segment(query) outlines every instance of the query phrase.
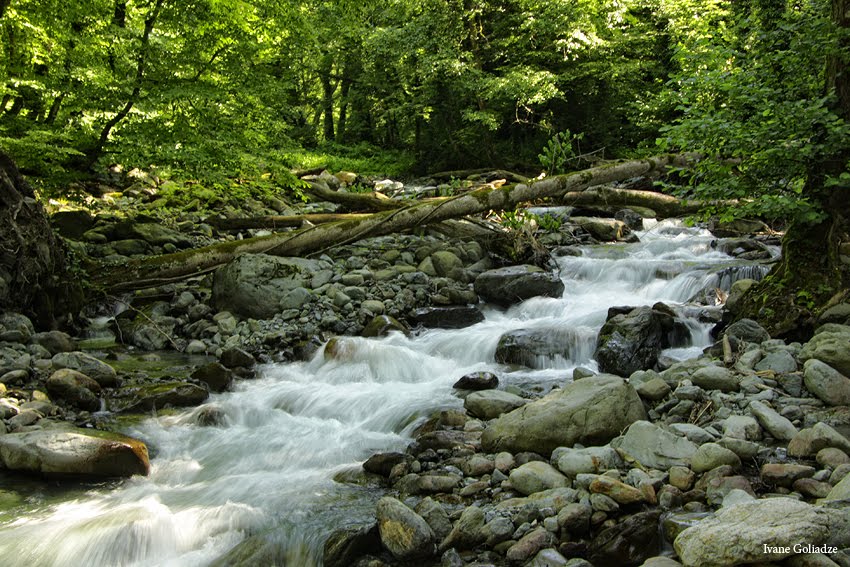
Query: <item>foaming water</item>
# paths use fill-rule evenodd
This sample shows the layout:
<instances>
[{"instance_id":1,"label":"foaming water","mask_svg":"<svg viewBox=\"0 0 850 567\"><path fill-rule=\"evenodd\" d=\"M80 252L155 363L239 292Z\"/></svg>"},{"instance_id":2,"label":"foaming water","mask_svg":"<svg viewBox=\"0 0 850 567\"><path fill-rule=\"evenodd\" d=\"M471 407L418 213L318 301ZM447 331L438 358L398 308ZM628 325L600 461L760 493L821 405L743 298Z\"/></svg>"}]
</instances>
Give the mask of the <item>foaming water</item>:
<instances>
[{"instance_id":1,"label":"foaming water","mask_svg":"<svg viewBox=\"0 0 850 567\"><path fill-rule=\"evenodd\" d=\"M668 221L648 224L638 244L582 247L582 255L557 260L566 291L562 298L534 298L506 310L485 307L485 321L462 330L428 330L411 339L397 332L381 339L343 338L331 354L321 350L310 362L262 366L259 379L239 382L233 392L213 395L209 402L221 416L220 425L201 427L194 422L198 409L145 421L127 432L146 441L154 452L150 477L129 479L118 486L68 494L65 500L28 502L0 520L0 552L4 565L89 566L93 565L182 566L209 565L248 538L260 538L278 548L283 562L294 565L319 565L321 545L330 532L341 526L366 522L373 516L378 490L333 482L334 474L355 468L374 451L402 450L415 426L435 410L461 406L450 386L463 374L479 371L496 371L502 382L545 391L564 382L575 367L597 368L592 356L598 331L612 305L682 304L700 290L721 283L723 270L735 261L711 247L711 234ZM535 357L532 368L504 367L493 362L501 335L522 329L553 337L567 354ZM676 359L694 355L709 342L708 325L688 319L692 345L665 352Z\"/></svg>"}]
</instances>

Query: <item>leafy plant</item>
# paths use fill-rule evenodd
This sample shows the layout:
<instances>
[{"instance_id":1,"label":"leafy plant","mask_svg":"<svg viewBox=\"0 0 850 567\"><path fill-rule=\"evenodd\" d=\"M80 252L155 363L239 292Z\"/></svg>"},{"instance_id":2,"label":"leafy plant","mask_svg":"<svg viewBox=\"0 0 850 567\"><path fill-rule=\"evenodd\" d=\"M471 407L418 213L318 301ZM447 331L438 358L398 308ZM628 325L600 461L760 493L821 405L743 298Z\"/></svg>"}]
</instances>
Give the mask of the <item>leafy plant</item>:
<instances>
[{"instance_id":1,"label":"leafy plant","mask_svg":"<svg viewBox=\"0 0 850 567\"><path fill-rule=\"evenodd\" d=\"M583 138L583 133L573 134L568 130L557 133L551 138L538 156L540 163L544 168L548 176L567 172L569 162L574 159L577 155L573 145Z\"/></svg>"}]
</instances>

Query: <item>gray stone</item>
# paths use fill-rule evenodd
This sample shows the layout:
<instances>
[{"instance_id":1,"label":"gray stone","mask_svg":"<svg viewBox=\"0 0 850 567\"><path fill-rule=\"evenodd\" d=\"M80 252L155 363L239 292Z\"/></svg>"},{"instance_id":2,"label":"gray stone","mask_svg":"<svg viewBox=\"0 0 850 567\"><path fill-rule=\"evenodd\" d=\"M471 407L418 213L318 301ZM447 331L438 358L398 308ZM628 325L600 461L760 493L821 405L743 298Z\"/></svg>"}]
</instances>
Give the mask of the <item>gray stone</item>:
<instances>
[{"instance_id":1,"label":"gray stone","mask_svg":"<svg viewBox=\"0 0 850 567\"><path fill-rule=\"evenodd\" d=\"M794 554L792 548L794 544L802 542L815 546L825 544L829 539L831 531L841 524L840 512L817 507L789 498L772 498L747 502L721 508L714 518L704 520L679 534L673 545L685 567L716 567L779 560Z\"/></svg>"},{"instance_id":2,"label":"gray stone","mask_svg":"<svg viewBox=\"0 0 850 567\"><path fill-rule=\"evenodd\" d=\"M101 408L98 396L101 390L100 385L93 379L77 371L69 369L60 369L53 373L46 382L46 389L52 398L62 399L74 407L88 411L96 411Z\"/></svg>"},{"instance_id":3,"label":"gray stone","mask_svg":"<svg viewBox=\"0 0 850 567\"><path fill-rule=\"evenodd\" d=\"M797 362L793 355L785 350L773 352L768 354L755 365L755 371L772 371L777 374L785 374L797 371Z\"/></svg>"},{"instance_id":4,"label":"gray stone","mask_svg":"<svg viewBox=\"0 0 850 567\"><path fill-rule=\"evenodd\" d=\"M237 367L249 368L253 367L256 363L255 357L241 348L227 348L222 353L220 357L221 364L227 368L239 368Z\"/></svg>"},{"instance_id":5,"label":"gray stone","mask_svg":"<svg viewBox=\"0 0 850 567\"><path fill-rule=\"evenodd\" d=\"M414 318L417 323L429 328L459 329L468 327L484 320L484 315L477 306L471 305L461 305L459 306L437 307L426 307L415 309Z\"/></svg>"},{"instance_id":6,"label":"gray stone","mask_svg":"<svg viewBox=\"0 0 850 567\"><path fill-rule=\"evenodd\" d=\"M431 254L430 258L436 275L442 277L448 277L454 269L463 268L463 261L456 255L449 251L438 251Z\"/></svg>"},{"instance_id":7,"label":"gray stone","mask_svg":"<svg viewBox=\"0 0 850 567\"><path fill-rule=\"evenodd\" d=\"M270 318L280 311L280 303L292 290L309 286L314 274L323 268L323 262L300 258L285 258L261 254L244 254L227 264L216 272L213 284L213 300L218 310L228 310L243 316L264 319Z\"/></svg>"},{"instance_id":8,"label":"gray stone","mask_svg":"<svg viewBox=\"0 0 850 567\"><path fill-rule=\"evenodd\" d=\"M635 565L658 553L660 542L660 532L657 525L662 511L657 509L649 511L637 513L621 522L596 534L589 546L588 559L595 565Z\"/></svg>"},{"instance_id":9,"label":"gray stone","mask_svg":"<svg viewBox=\"0 0 850 567\"><path fill-rule=\"evenodd\" d=\"M826 501L837 500L846 500L850 499L850 473L847 473L831 490L826 497Z\"/></svg>"},{"instance_id":10,"label":"gray stone","mask_svg":"<svg viewBox=\"0 0 850 567\"><path fill-rule=\"evenodd\" d=\"M829 365L813 357L804 363L804 381L807 389L815 396L829 405L834 406L850 405L850 379L840 373Z\"/></svg>"},{"instance_id":11,"label":"gray stone","mask_svg":"<svg viewBox=\"0 0 850 567\"><path fill-rule=\"evenodd\" d=\"M739 341L754 343L758 344L762 342L770 339L769 333L756 322L750 319L741 319L728 326L724 333L730 340L735 339Z\"/></svg>"},{"instance_id":12,"label":"gray stone","mask_svg":"<svg viewBox=\"0 0 850 567\"><path fill-rule=\"evenodd\" d=\"M426 497L417 505L415 511L419 515L426 521L431 528L437 540L441 541L452 531L452 524L445 510L441 504L430 497Z\"/></svg>"},{"instance_id":13,"label":"gray stone","mask_svg":"<svg viewBox=\"0 0 850 567\"><path fill-rule=\"evenodd\" d=\"M670 394L671 390L670 386L660 377L655 377L636 386L636 390L641 397L653 401L657 401L663 399Z\"/></svg>"},{"instance_id":14,"label":"gray stone","mask_svg":"<svg viewBox=\"0 0 850 567\"><path fill-rule=\"evenodd\" d=\"M313 295L310 291L304 287L296 287L284 295L279 302L279 306L280 310L295 309L300 309L304 306L312 301Z\"/></svg>"},{"instance_id":15,"label":"gray stone","mask_svg":"<svg viewBox=\"0 0 850 567\"><path fill-rule=\"evenodd\" d=\"M513 330L503 334L500 338L495 353L496 362L509 365L513 364L525 366L531 368L551 368L554 361L565 361L573 359L581 344L581 337L572 329L555 327L538 329L523 329Z\"/></svg>"},{"instance_id":16,"label":"gray stone","mask_svg":"<svg viewBox=\"0 0 850 567\"><path fill-rule=\"evenodd\" d=\"M542 549L527 565L527 567L566 567L568 560L554 549Z\"/></svg>"},{"instance_id":17,"label":"gray stone","mask_svg":"<svg viewBox=\"0 0 850 567\"><path fill-rule=\"evenodd\" d=\"M832 447L840 449L846 453L850 454L850 441L826 423L819 422L812 427L804 429L798 432L789 443L787 450L789 456L796 457L801 457L814 456L822 449L828 447Z\"/></svg>"},{"instance_id":18,"label":"gray stone","mask_svg":"<svg viewBox=\"0 0 850 567\"><path fill-rule=\"evenodd\" d=\"M512 470L509 476L510 483L517 491L525 495L540 492L544 490L569 486L569 480L556 469L547 463L539 461L532 461Z\"/></svg>"},{"instance_id":19,"label":"gray stone","mask_svg":"<svg viewBox=\"0 0 850 567\"><path fill-rule=\"evenodd\" d=\"M610 444L633 458L645 467L666 470L673 466L689 466L691 458L697 450L697 446L688 440L662 429L656 425L647 421L638 421L631 425L624 436L615 440Z\"/></svg>"},{"instance_id":20,"label":"gray stone","mask_svg":"<svg viewBox=\"0 0 850 567\"><path fill-rule=\"evenodd\" d=\"M578 474L597 474L623 466L623 462L616 450L607 445L602 447L592 447L577 449L560 447L552 453L551 460L563 474L574 479Z\"/></svg>"},{"instance_id":21,"label":"gray stone","mask_svg":"<svg viewBox=\"0 0 850 567\"><path fill-rule=\"evenodd\" d=\"M564 290L564 284L556 274L547 272L535 266L527 265L519 265L485 271L476 278L474 284L474 290L483 300L503 306L508 306L536 296L560 297Z\"/></svg>"},{"instance_id":22,"label":"gray stone","mask_svg":"<svg viewBox=\"0 0 850 567\"><path fill-rule=\"evenodd\" d=\"M477 506L470 506L465 509L447 537L440 543L440 550L450 549L448 548L470 549L478 545L484 541L486 537L483 528L485 524L485 518L484 511Z\"/></svg>"},{"instance_id":23,"label":"gray stone","mask_svg":"<svg viewBox=\"0 0 850 567\"><path fill-rule=\"evenodd\" d=\"M234 377L234 373L222 364L217 362L211 362L197 368L191 375L191 378L207 385L212 392L223 392L229 389L233 381Z\"/></svg>"},{"instance_id":24,"label":"gray stone","mask_svg":"<svg viewBox=\"0 0 850 567\"><path fill-rule=\"evenodd\" d=\"M143 442L118 434L90 429L58 428L0 435L0 460L8 470L54 475L72 475L92 478L125 477L135 475L147 475L149 471L148 450Z\"/></svg>"},{"instance_id":25,"label":"gray stone","mask_svg":"<svg viewBox=\"0 0 850 567\"><path fill-rule=\"evenodd\" d=\"M462 376L459 380L453 384L452 388L479 391L493 389L499 386L499 382L498 377L494 374L490 372L475 372Z\"/></svg>"},{"instance_id":26,"label":"gray stone","mask_svg":"<svg viewBox=\"0 0 850 567\"><path fill-rule=\"evenodd\" d=\"M688 423L674 423L669 426L670 430L676 433L684 436L693 443L700 444L709 442L713 442L716 438L711 434L701 427Z\"/></svg>"},{"instance_id":27,"label":"gray stone","mask_svg":"<svg viewBox=\"0 0 850 567\"><path fill-rule=\"evenodd\" d=\"M482 435L482 446L489 452L509 451L514 452L533 451L548 455L558 447L581 443L585 445L604 445L631 423L647 418L642 402L633 388L617 376L602 374L572 383L499 418L492 422Z\"/></svg>"},{"instance_id":28,"label":"gray stone","mask_svg":"<svg viewBox=\"0 0 850 567\"><path fill-rule=\"evenodd\" d=\"M430 527L425 520L397 499L390 497L384 497L379 500L376 507L376 513L381 542L388 551L397 559L404 561L419 559L430 556L434 554L434 534Z\"/></svg>"},{"instance_id":29,"label":"gray stone","mask_svg":"<svg viewBox=\"0 0 850 567\"><path fill-rule=\"evenodd\" d=\"M736 415L731 415L723 421L724 435L728 437L746 440L756 440L761 439L761 428L756 419L750 416Z\"/></svg>"},{"instance_id":30,"label":"gray stone","mask_svg":"<svg viewBox=\"0 0 850 567\"><path fill-rule=\"evenodd\" d=\"M741 467L741 463L740 458L732 451L714 443L706 443L698 448L691 458L691 467L694 472L699 473L706 472L722 465L729 465L736 469Z\"/></svg>"},{"instance_id":31,"label":"gray stone","mask_svg":"<svg viewBox=\"0 0 850 567\"><path fill-rule=\"evenodd\" d=\"M777 440L788 441L792 439L797 433L796 427L786 418L780 415L766 404L758 400L750 401L749 408L750 412L757 418L759 422L770 435Z\"/></svg>"},{"instance_id":32,"label":"gray stone","mask_svg":"<svg viewBox=\"0 0 850 567\"><path fill-rule=\"evenodd\" d=\"M528 400L514 394L499 390L485 390L471 393L466 398L464 402L464 407L468 412L472 416L487 420L495 418L512 411L528 403Z\"/></svg>"},{"instance_id":33,"label":"gray stone","mask_svg":"<svg viewBox=\"0 0 850 567\"><path fill-rule=\"evenodd\" d=\"M665 310L643 306L635 308L626 313L615 314L607 320L599 332L594 357L598 361L600 370L623 376L629 376L636 371L650 369L654 367L663 348L680 345L691 333L669 313Z\"/></svg>"},{"instance_id":34,"label":"gray stone","mask_svg":"<svg viewBox=\"0 0 850 567\"><path fill-rule=\"evenodd\" d=\"M67 352L76 350L76 343L68 334L61 331L48 331L46 332L36 333L30 338L34 344L38 344L47 349L51 354L55 354L63 352Z\"/></svg>"},{"instance_id":35,"label":"gray stone","mask_svg":"<svg viewBox=\"0 0 850 567\"><path fill-rule=\"evenodd\" d=\"M99 384L104 387L111 387L117 385L117 372L109 365L86 353L80 352L68 352L55 354L52 359L53 366L58 369L65 368L76 370L95 380Z\"/></svg>"},{"instance_id":36,"label":"gray stone","mask_svg":"<svg viewBox=\"0 0 850 567\"><path fill-rule=\"evenodd\" d=\"M817 332L808 343L803 346L799 356L800 360L805 362L811 359L815 359L825 363L845 376L850 375L850 331L843 327L834 326L834 330L828 330Z\"/></svg>"},{"instance_id":37,"label":"gray stone","mask_svg":"<svg viewBox=\"0 0 850 567\"><path fill-rule=\"evenodd\" d=\"M706 366L698 370L691 376L691 380L695 385L707 390L720 390L726 392L739 390L740 386L738 379L732 372L725 368L718 366Z\"/></svg>"}]
</instances>

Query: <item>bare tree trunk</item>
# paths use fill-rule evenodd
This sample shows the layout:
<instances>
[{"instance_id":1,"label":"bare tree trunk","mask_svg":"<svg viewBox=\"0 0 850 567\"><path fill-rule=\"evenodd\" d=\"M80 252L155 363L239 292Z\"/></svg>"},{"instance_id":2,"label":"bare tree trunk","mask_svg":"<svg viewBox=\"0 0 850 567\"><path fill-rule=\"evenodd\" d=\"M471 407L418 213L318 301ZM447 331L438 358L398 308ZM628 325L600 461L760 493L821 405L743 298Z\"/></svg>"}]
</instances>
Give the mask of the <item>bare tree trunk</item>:
<instances>
[{"instance_id":1,"label":"bare tree trunk","mask_svg":"<svg viewBox=\"0 0 850 567\"><path fill-rule=\"evenodd\" d=\"M606 187L599 187L587 191L571 192L564 195L562 201L565 205L630 207L641 207L651 209L655 212L657 218L667 218L685 216L695 214L709 206L727 207L736 205L737 201L702 201L684 200L658 192L621 189Z\"/></svg>"},{"instance_id":2,"label":"bare tree trunk","mask_svg":"<svg viewBox=\"0 0 850 567\"><path fill-rule=\"evenodd\" d=\"M319 253L335 246L352 242L368 237L390 234L415 227L493 210L513 209L520 203L533 200L561 197L565 193L644 174L673 165L688 166L689 159L682 156L666 155L647 159L610 164L573 174L548 178L529 185L521 184L496 188L482 188L459 196L436 199L374 214L361 219L322 224L289 232L213 245L198 249L146 259L131 260L121 267L105 267L93 276L98 283L113 290L139 289L174 281L209 271L245 253L263 253L281 256L301 256Z\"/></svg>"}]
</instances>

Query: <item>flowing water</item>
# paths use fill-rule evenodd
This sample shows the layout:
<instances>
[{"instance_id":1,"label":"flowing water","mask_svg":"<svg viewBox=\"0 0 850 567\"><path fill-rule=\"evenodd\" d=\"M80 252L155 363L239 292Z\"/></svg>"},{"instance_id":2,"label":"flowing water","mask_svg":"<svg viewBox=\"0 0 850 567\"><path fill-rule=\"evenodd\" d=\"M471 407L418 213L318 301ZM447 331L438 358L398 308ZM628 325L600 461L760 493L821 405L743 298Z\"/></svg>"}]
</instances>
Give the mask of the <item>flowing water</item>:
<instances>
[{"instance_id":1,"label":"flowing water","mask_svg":"<svg viewBox=\"0 0 850 567\"><path fill-rule=\"evenodd\" d=\"M649 224L638 244L584 247L581 256L558 259L566 290L563 298L535 298L506 310L486 309L486 321L462 330L431 330L409 339L398 333L382 339L350 338L347 359L326 361L321 351L311 362L265 365L256 380L240 382L232 392L212 396L210 402L224 411L224 424L213 428L194 425L191 410L179 415L148 419L127 432L145 440L153 452L151 476L108 485L83 487L70 491L44 487L27 492L26 500L0 513L0 560L5 565L37 566L165 565L188 566L207 565L253 534L285 549L291 565L317 565L322 542L333 529L371 519L379 490L334 482L334 475L355 468L374 451L403 450L415 425L435 410L462 406L450 387L460 376L473 371L494 370L504 383L545 390L566 380L574 367L597 368L592 358L596 335L612 305L683 304L704 289L730 285L738 272L752 277L753 272L712 247L710 233L668 222ZM536 361L539 369L514 369L497 365L493 357L502 332L518 329L546 329L571 344L569 360L561 356ZM677 359L696 355L708 342L708 324L691 319L692 346L666 353Z\"/></svg>"}]
</instances>

